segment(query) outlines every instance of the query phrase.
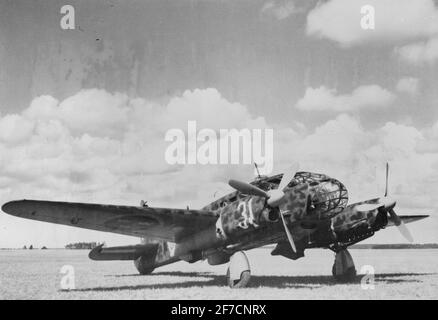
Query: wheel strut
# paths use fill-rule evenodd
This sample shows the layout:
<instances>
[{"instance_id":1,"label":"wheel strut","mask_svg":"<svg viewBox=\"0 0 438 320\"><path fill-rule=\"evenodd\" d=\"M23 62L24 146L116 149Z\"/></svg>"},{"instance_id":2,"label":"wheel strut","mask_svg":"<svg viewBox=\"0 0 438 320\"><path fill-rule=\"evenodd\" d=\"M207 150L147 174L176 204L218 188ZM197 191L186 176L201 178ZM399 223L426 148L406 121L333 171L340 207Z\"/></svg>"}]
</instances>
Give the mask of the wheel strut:
<instances>
[{"instance_id":1,"label":"wheel strut","mask_svg":"<svg viewBox=\"0 0 438 320\"><path fill-rule=\"evenodd\" d=\"M344 282L353 281L357 273L355 267L354 262L348 250L344 249L337 252L336 254L334 263L332 269L332 273L334 277L337 281Z\"/></svg>"},{"instance_id":2,"label":"wheel strut","mask_svg":"<svg viewBox=\"0 0 438 320\"><path fill-rule=\"evenodd\" d=\"M243 251L240 251L235 253L231 256L229 266L227 269L227 274L226 274L228 285L232 288L239 288L246 287L249 282L251 274L250 271L250 267L248 259Z\"/></svg>"}]
</instances>

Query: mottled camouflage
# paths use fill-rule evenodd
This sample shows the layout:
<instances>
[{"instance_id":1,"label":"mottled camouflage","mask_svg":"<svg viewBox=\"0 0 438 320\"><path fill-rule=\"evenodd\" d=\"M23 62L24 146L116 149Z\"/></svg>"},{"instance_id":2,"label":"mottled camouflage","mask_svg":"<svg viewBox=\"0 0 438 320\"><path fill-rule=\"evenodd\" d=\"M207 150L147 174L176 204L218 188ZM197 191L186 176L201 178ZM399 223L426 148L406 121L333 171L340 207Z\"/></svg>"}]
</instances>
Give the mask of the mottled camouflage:
<instances>
[{"instance_id":1,"label":"mottled camouflage","mask_svg":"<svg viewBox=\"0 0 438 320\"><path fill-rule=\"evenodd\" d=\"M282 214L289 217L288 220L292 221L301 220L305 215L307 211L307 207L310 200L310 192L308 183L304 183L285 190L285 203L280 205L280 210Z\"/></svg>"},{"instance_id":2,"label":"mottled camouflage","mask_svg":"<svg viewBox=\"0 0 438 320\"><path fill-rule=\"evenodd\" d=\"M157 245L156 251L154 253L153 264L159 264L164 262L174 257L175 250L176 246L176 244L166 241L156 240L148 238L143 238L141 242L143 243L141 244L148 244L152 243Z\"/></svg>"},{"instance_id":3,"label":"mottled camouflage","mask_svg":"<svg viewBox=\"0 0 438 320\"><path fill-rule=\"evenodd\" d=\"M261 219L263 210L265 210L265 199L257 196L248 196L223 207L220 211L220 225L223 229L218 231L223 233L226 238L231 238L234 236L252 231L258 228L262 222Z\"/></svg>"},{"instance_id":4,"label":"mottled camouflage","mask_svg":"<svg viewBox=\"0 0 438 320\"><path fill-rule=\"evenodd\" d=\"M323 247L338 251L370 236L376 231L388 225L388 214L381 206L376 206L368 211L358 211L357 206L365 203L372 204L380 203L378 198L365 201L347 206L348 198L347 190L341 182L326 175L308 172L297 172L285 189L284 202L276 208L269 207L265 198L245 195L238 192L233 192L211 203L200 210L125 206L29 200L10 201L2 206L2 211L18 217L144 238L142 243L147 245L106 248L101 247L90 252L91 258L98 260L121 260L134 259L137 267L141 273L151 272L155 267L181 260L192 262L214 255L216 259L209 259L215 264L228 261L228 256L239 250L246 250L269 244L279 244L272 254L279 254L294 259L302 257L306 248ZM260 178L250 183L265 191L277 189L282 178L282 174L269 177ZM297 251L292 253L279 213L285 215L287 227L292 235ZM427 216L404 216L407 222L421 219Z\"/></svg>"},{"instance_id":5,"label":"mottled camouflage","mask_svg":"<svg viewBox=\"0 0 438 320\"><path fill-rule=\"evenodd\" d=\"M350 229L354 227L359 224L366 223L371 226L374 222L377 215L378 211L377 209L368 211L357 211L356 208L358 206L365 203L370 204L377 204L380 198L372 199L356 203L350 205L332 219L332 225L334 231L342 231Z\"/></svg>"}]
</instances>

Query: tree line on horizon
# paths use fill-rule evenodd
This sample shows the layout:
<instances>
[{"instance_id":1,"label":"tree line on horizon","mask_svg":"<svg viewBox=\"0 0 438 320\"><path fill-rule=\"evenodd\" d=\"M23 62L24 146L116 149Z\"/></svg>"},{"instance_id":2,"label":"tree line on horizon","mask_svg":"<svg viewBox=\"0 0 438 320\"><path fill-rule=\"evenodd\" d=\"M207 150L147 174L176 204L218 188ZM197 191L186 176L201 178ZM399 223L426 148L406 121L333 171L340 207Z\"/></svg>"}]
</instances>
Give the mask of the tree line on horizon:
<instances>
[{"instance_id":1,"label":"tree line on horizon","mask_svg":"<svg viewBox=\"0 0 438 320\"><path fill-rule=\"evenodd\" d=\"M65 248L68 249L93 249L99 245L103 244L104 243L92 242L80 242L76 243L73 243L65 245Z\"/></svg>"}]
</instances>

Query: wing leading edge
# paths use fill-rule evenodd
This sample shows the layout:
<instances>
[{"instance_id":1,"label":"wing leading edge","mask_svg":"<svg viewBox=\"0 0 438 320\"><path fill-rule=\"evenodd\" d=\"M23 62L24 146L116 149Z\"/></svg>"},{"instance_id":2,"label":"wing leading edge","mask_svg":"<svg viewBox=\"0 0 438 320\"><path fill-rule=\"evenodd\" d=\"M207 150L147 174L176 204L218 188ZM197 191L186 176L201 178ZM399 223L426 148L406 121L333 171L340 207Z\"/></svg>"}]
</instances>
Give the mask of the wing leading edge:
<instances>
[{"instance_id":1,"label":"wing leading edge","mask_svg":"<svg viewBox=\"0 0 438 320\"><path fill-rule=\"evenodd\" d=\"M398 215L398 216L403 222L405 224L413 222L427 218L430 215ZM395 226L394 222L390 217L388 220L388 227L391 226Z\"/></svg>"},{"instance_id":2,"label":"wing leading edge","mask_svg":"<svg viewBox=\"0 0 438 320\"><path fill-rule=\"evenodd\" d=\"M23 218L82 228L139 237L145 237L174 242L178 242L189 235L202 230L215 223L217 219L217 215L211 211L145 207L123 206L81 203L59 202L32 200L20 200L6 203L2 206L2 210L8 214Z\"/></svg>"}]
</instances>

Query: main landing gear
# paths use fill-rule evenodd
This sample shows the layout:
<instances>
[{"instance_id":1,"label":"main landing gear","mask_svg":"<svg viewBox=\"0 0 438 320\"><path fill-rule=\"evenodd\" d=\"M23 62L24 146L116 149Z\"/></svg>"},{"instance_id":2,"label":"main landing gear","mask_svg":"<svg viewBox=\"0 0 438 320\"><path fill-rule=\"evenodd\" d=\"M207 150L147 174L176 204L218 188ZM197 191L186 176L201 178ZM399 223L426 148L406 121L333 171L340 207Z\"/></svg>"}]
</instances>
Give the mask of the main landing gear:
<instances>
[{"instance_id":1,"label":"main landing gear","mask_svg":"<svg viewBox=\"0 0 438 320\"><path fill-rule=\"evenodd\" d=\"M335 260L332 269L332 273L334 277L337 281L344 282L348 282L354 280L356 276L356 271L353 260L350 254L346 248L337 252L336 253Z\"/></svg>"},{"instance_id":2,"label":"main landing gear","mask_svg":"<svg viewBox=\"0 0 438 320\"><path fill-rule=\"evenodd\" d=\"M251 274L250 273L250 267L248 259L243 251L238 251L231 256L229 266L227 270L227 274L226 274L228 285L232 288L239 288L246 287L249 282Z\"/></svg>"},{"instance_id":3,"label":"main landing gear","mask_svg":"<svg viewBox=\"0 0 438 320\"><path fill-rule=\"evenodd\" d=\"M133 261L136 268L141 275L146 275L151 274L154 270L155 269L153 266L153 261L150 260L143 256L140 256L140 257Z\"/></svg>"}]
</instances>

